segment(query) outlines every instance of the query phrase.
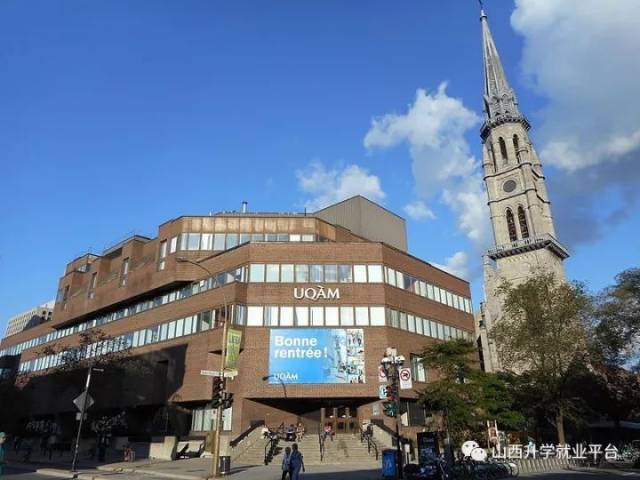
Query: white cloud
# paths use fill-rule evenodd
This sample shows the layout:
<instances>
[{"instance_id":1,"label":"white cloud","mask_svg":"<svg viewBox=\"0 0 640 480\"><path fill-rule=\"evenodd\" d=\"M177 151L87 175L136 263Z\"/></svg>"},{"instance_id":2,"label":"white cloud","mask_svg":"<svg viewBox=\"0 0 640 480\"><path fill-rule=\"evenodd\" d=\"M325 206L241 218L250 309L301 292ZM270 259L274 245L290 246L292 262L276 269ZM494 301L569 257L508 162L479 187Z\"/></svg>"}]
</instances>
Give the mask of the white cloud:
<instances>
[{"instance_id":1,"label":"white cloud","mask_svg":"<svg viewBox=\"0 0 640 480\"><path fill-rule=\"evenodd\" d=\"M465 134L480 123L480 116L465 107L461 100L447 95L445 83L441 83L437 90L431 93L421 89L417 91L414 103L409 105L406 114L388 114L374 120L364 139L364 144L368 149L379 148L389 148L404 143L408 144L412 161L412 171L415 179L417 195L427 199L438 195L457 215L458 228L471 240L479 251L486 249L490 240L489 217L479 163L472 155Z\"/></svg>"},{"instance_id":2,"label":"white cloud","mask_svg":"<svg viewBox=\"0 0 640 480\"><path fill-rule=\"evenodd\" d=\"M312 194L313 198L305 203L305 207L310 211L315 211L356 195L361 195L375 202L382 203L386 195L382 189L379 178L375 175L369 174L367 170L354 164L348 166L341 170L335 169L328 170L321 162L313 162L306 170L297 172L299 188L306 193Z\"/></svg>"},{"instance_id":3,"label":"white cloud","mask_svg":"<svg viewBox=\"0 0 640 480\"><path fill-rule=\"evenodd\" d=\"M468 254L462 251L458 251L451 256L445 259L445 264L440 264L432 262L430 263L434 266L461 278L468 279L470 275L469 272L469 261Z\"/></svg>"},{"instance_id":4,"label":"white cloud","mask_svg":"<svg viewBox=\"0 0 640 480\"><path fill-rule=\"evenodd\" d=\"M404 206L404 210L407 215L412 219L417 221L426 220L431 220L436 219L436 217L432 210L421 200L416 200Z\"/></svg>"},{"instance_id":5,"label":"white cloud","mask_svg":"<svg viewBox=\"0 0 640 480\"><path fill-rule=\"evenodd\" d=\"M640 48L640 11L637 0L617 0L609 3L598 0L516 0L516 8L511 19L514 29L524 37L522 65L526 76L538 93L547 99L548 103L542 114L543 122L539 129L539 137L542 141L541 155L543 162L557 166L567 171L575 171L599 164L616 162L630 153L640 153L640 110L636 102L640 95L640 63L637 59Z\"/></svg>"}]
</instances>

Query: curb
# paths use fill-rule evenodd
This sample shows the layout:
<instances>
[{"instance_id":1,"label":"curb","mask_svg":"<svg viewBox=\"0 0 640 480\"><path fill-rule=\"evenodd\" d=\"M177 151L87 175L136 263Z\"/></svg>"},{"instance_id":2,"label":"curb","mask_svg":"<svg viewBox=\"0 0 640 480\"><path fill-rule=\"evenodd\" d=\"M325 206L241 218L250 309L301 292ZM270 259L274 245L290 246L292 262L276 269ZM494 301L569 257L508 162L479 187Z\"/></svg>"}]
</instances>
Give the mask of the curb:
<instances>
[{"instance_id":1,"label":"curb","mask_svg":"<svg viewBox=\"0 0 640 480\"><path fill-rule=\"evenodd\" d=\"M209 476L187 475L188 474L171 473L149 469L143 467L139 469L135 468L110 468L103 466L98 469L105 472L120 473L135 473L145 475L152 475L163 478L182 480L206 480ZM94 480L101 480L96 477Z\"/></svg>"}]
</instances>

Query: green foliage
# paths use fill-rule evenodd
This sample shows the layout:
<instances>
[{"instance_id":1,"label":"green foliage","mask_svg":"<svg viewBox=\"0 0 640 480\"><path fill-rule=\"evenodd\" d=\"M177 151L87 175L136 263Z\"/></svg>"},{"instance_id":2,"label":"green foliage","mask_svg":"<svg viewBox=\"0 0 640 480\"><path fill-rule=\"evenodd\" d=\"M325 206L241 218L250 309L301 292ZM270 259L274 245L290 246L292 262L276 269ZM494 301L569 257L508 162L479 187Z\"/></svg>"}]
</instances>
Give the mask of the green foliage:
<instances>
[{"instance_id":1,"label":"green foliage","mask_svg":"<svg viewBox=\"0 0 640 480\"><path fill-rule=\"evenodd\" d=\"M513 403L512 388L503 376L483 372L477 366L477 353L474 344L462 339L455 339L447 342L434 344L423 350L422 357L426 367L437 370L438 379L429 383L421 394L420 400L428 409L441 413L446 427L455 441L460 442L469 434L484 431L486 420L496 420L503 426L517 429L522 423L523 417L512 408Z\"/></svg>"}]
</instances>

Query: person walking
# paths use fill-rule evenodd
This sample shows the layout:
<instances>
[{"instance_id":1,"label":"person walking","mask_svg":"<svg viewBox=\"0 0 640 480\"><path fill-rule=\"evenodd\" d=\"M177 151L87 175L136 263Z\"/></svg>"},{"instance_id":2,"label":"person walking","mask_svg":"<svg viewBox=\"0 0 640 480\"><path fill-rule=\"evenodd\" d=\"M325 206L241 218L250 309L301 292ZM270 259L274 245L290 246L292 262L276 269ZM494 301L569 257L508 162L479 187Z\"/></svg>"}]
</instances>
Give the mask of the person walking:
<instances>
[{"instance_id":1,"label":"person walking","mask_svg":"<svg viewBox=\"0 0 640 480\"><path fill-rule=\"evenodd\" d=\"M5 456L5 449L4 445L6 440L6 435L4 432L0 432L0 476L2 476L5 462L4 460Z\"/></svg>"},{"instance_id":2,"label":"person walking","mask_svg":"<svg viewBox=\"0 0 640 480\"><path fill-rule=\"evenodd\" d=\"M291 467L290 463L291 457L291 447L286 446L282 462L282 473L281 480L285 480L288 473L290 480L291 480Z\"/></svg>"},{"instance_id":3,"label":"person walking","mask_svg":"<svg viewBox=\"0 0 640 480\"><path fill-rule=\"evenodd\" d=\"M300 471L305 472L305 468L302 453L299 451L297 443L292 444L292 450L290 458L290 480L299 480L300 476Z\"/></svg>"}]
</instances>

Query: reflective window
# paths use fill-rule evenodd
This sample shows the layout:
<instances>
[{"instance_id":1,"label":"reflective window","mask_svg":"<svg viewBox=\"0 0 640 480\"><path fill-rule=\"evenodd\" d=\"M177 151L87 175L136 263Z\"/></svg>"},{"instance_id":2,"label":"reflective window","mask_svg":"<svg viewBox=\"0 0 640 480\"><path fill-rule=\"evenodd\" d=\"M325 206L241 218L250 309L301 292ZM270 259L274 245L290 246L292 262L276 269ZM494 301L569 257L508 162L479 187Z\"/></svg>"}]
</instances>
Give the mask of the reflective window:
<instances>
[{"instance_id":1,"label":"reflective window","mask_svg":"<svg viewBox=\"0 0 640 480\"><path fill-rule=\"evenodd\" d=\"M294 326L294 310L292 306L280 306L280 326Z\"/></svg>"},{"instance_id":2,"label":"reflective window","mask_svg":"<svg viewBox=\"0 0 640 480\"><path fill-rule=\"evenodd\" d=\"M178 240L178 236L175 236L171 238L170 243L169 253L175 253L177 250Z\"/></svg>"},{"instance_id":3,"label":"reflective window","mask_svg":"<svg viewBox=\"0 0 640 480\"><path fill-rule=\"evenodd\" d=\"M314 326L323 326L324 322L324 308L322 307L312 307L310 308L311 320L311 325Z\"/></svg>"},{"instance_id":4,"label":"reflective window","mask_svg":"<svg viewBox=\"0 0 640 480\"><path fill-rule=\"evenodd\" d=\"M339 321L339 308L332 306L325 306L325 326L339 326L340 322Z\"/></svg>"},{"instance_id":5,"label":"reflective window","mask_svg":"<svg viewBox=\"0 0 640 480\"><path fill-rule=\"evenodd\" d=\"M247 306L247 326L262 326L263 322L263 306Z\"/></svg>"},{"instance_id":6,"label":"reflective window","mask_svg":"<svg viewBox=\"0 0 640 480\"><path fill-rule=\"evenodd\" d=\"M304 306L295 306L295 324L298 326L309 326L309 311L308 307Z\"/></svg>"},{"instance_id":7,"label":"reflective window","mask_svg":"<svg viewBox=\"0 0 640 480\"><path fill-rule=\"evenodd\" d=\"M188 233L190 234L186 234L187 240L187 250L191 250L191 251L200 249L200 234L198 233Z\"/></svg>"},{"instance_id":8,"label":"reflective window","mask_svg":"<svg viewBox=\"0 0 640 480\"><path fill-rule=\"evenodd\" d=\"M381 265L367 265L368 273L368 281L371 283L378 283L383 282L383 274Z\"/></svg>"},{"instance_id":9,"label":"reflective window","mask_svg":"<svg viewBox=\"0 0 640 480\"><path fill-rule=\"evenodd\" d=\"M265 264L250 264L250 271L249 276L250 282L264 282L265 270Z\"/></svg>"},{"instance_id":10,"label":"reflective window","mask_svg":"<svg viewBox=\"0 0 640 480\"><path fill-rule=\"evenodd\" d=\"M369 307L355 306L355 315L356 325L361 326L367 326L369 323Z\"/></svg>"},{"instance_id":11,"label":"reflective window","mask_svg":"<svg viewBox=\"0 0 640 480\"><path fill-rule=\"evenodd\" d=\"M370 309L370 322L371 326L385 326L385 307L379 306L371 306Z\"/></svg>"},{"instance_id":12,"label":"reflective window","mask_svg":"<svg viewBox=\"0 0 640 480\"><path fill-rule=\"evenodd\" d=\"M293 283L294 281L294 265L292 264L284 264L280 266L280 268L281 282L286 283Z\"/></svg>"},{"instance_id":13,"label":"reflective window","mask_svg":"<svg viewBox=\"0 0 640 480\"><path fill-rule=\"evenodd\" d=\"M280 281L280 277L279 273L280 269L280 265L278 264L267 264L266 267L266 281L269 282L278 282Z\"/></svg>"},{"instance_id":14,"label":"reflective window","mask_svg":"<svg viewBox=\"0 0 640 480\"><path fill-rule=\"evenodd\" d=\"M328 264L324 266L324 281L328 283L337 283L338 281L338 266L336 265Z\"/></svg>"},{"instance_id":15,"label":"reflective window","mask_svg":"<svg viewBox=\"0 0 640 480\"><path fill-rule=\"evenodd\" d=\"M278 306L266 306L264 312L264 326L270 326L274 327L278 326Z\"/></svg>"},{"instance_id":16,"label":"reflective window","mask_svg":"<svg viewBox=\"0 0 640 480\"><path fill-rule=\"evenodd\" d=\"M415 317L416 316L409 314L407 318L408 318L408 331L412 332L416 332Z\"/></svg>"},{"instance_id":17,"label":"reflective window","mask_svg":"<svg viewBox=\"0 0 640 480\"><path fill-rule=\"evenodd\" d=\"M353 266L354 272L354 282L359 283L365 283L367 282L367 278L366 265L355 265Z\"/></svg>"},{"instance_id":18,"label":"reflective window","mask_svg":"<svg viewBox=\"0 0 640 480\"><path fill-rule=\"evenodd\" d=\"M295 266L296 278L296 282L301 283L308 283L309 281L309 269L308 265L297 265Z\"/></svg>"},{"instance_id":19,"label":"reflective window","mask_svg":"<svg viewBox=\"0 0 640 480\"><path fill-rule=\"evenodd\" d=\"M251 237L251 241L254 242L263 242L264 240L264 234L252 234Z\"/></svg>"},{"instance_id":20,"label":"reflective window","mask_svg":"<svg viewBox=\"0 0 640 480\"><path fill-rule=\"evenodd\" d=\"M203 233L201 237L201 249L204 250L213 250L213 234L209 233Z\"/></svg>"},{"instance_id":21,"label":"reflective window","mask_svg":"<svg viewBox=\"0 0 640 480\"><path fill-rule=\"evenodd\" d=\"M314 283L317 282L323 282L324 280L323 269L323 265L310 265L310 281Z\"/></svg>"},{"instance_id":22,"label":"reflective window","mask_svg":"<svg viewBox=\"0 0 640 480\"><path fill-rule=\"evenodd\" d=\"M340 322L342 326L354 326L354 311L352 306L340 306Z\"/></svg>"},{"instance_id":23,"label":"reflective window","mask_svg":"<svg viewBox=\"0 0 640 480\"><path fill-rule=\"evenodd\" d=\"M338 268L339 282L342 283L351 283L353 280L352 269L351 265L339 265Z\"/></svg>"},{"instance_id":24,"label":"reflective window","mask_svg":"<svg viewBox=\"0 0 640 480\"><path fill-rule=\"evenodd\" d=\"M217 251L220 251L225 249L225 234L217 233L214 236L214 242L213 249Z\"/></svg>"},{"instance_id":25,"label":"reflective window","mask_svg":"<svg viewBox=\"0 0 640 480\"><path fill-rule=\"evenodd\" d=\"M239 238L238 234L232 233L226 235L226 248L229 249L236 247L238 244Z\"/></svg>"}]
</instances>

